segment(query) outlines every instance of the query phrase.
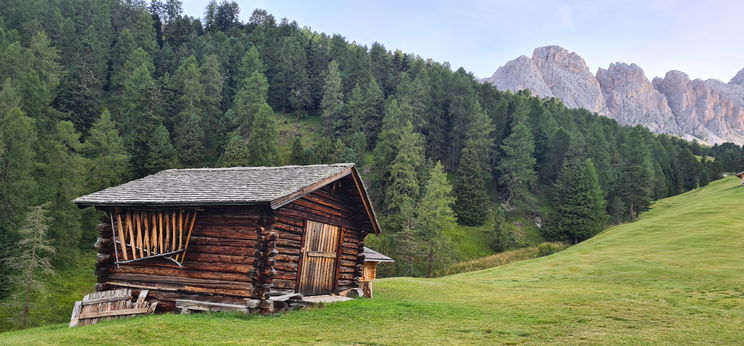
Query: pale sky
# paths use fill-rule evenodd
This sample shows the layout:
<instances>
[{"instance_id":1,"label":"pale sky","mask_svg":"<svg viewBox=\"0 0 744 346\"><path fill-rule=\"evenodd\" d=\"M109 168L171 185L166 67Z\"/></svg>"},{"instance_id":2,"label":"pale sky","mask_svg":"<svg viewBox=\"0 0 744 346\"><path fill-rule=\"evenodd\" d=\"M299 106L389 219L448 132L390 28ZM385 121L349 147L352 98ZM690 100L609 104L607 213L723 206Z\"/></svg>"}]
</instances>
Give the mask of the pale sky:
<instances>
[{"instance_id":1,"label":"pale sky","mask_svg":"<svg viewBox=\"0 0 744 346\"><path fill-rule=\"evenodd\" d=\"M559 45L582 56L587 62L592 72L618 61L637 64L643 68L649 80L673 69L684 71L692 78L715 78L727 82L744 66L744 1L738 0L636 0L614 1L590 0L562 1L534 0L468 0L436 1L376 0L372 1L348 0L333 1L283 0L238 0L241 10L241 19L244 23L255 8L265 9L279 19L286 17L319 32L342 34L348 40L368 46L377 40L390 50L397 49L442 62L449 61L453 68L463 67L478 77L490 76L500 65L521 55L531 56L533 48L548 45ZM184 13L201 18L207 1L184 0Z\"/></svg>"}]
</instances>

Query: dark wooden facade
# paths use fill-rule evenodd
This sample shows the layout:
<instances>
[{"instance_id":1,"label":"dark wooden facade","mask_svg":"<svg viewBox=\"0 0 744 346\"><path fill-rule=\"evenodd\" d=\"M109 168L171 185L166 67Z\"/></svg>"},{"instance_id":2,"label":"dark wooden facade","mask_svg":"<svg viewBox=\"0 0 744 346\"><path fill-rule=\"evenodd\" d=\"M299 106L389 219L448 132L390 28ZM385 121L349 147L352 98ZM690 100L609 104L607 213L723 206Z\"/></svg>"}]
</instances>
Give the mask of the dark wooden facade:
<instances>
[{"instance_id":1,"label":"dark wooden facade","mask_svg":"<svg viewBox=\"0 0 744 346\"><path fill-rule=\"evenodd\" d=\"M297 291L308 295L333 293L359 286L362 274L364 237L370 232L374 232L377 225L360 181L355 172L314 188L302 196L276 208L268 204L221 206L216 205L193 207L197 214L182 265L166 258L153 258L123 264L115 262L118 255L113 247L118 227L117 212L155 210L142 207L126 207L96 206L105 213L99 228L97 267L98 290L121 288L148 289L150 299L158 301L158 310L175 310L175 299L189 299L233 303L239 303L247 298L266 299L271 295ZM308 242L308 225L315 227L319 224L328 226L319 230L321 235L333 234L334 242L321 244L327 248L325 252L315 251ZM163 210L179 210L178 206Z\"/></svg>"}]
</instances>

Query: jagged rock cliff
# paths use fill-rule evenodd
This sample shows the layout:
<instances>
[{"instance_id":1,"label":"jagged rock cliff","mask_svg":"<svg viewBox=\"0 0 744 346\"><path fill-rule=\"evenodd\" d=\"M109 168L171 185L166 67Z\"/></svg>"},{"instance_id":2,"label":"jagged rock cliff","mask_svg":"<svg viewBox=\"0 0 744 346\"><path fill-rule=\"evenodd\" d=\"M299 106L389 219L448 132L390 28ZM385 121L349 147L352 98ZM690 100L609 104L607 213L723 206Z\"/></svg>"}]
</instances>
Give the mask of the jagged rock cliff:
<instances>
[{"instance_id":1,"label":"jagged rock cliff","mask_svg":"<svg viewBox=\"0 0 744 346\"><path fill-rule=\"evenodd\" d=\"M483 80L494 84L499 89L516 91L529 88L537 96L561 98L568 107L583 108L612 117L624 125L642 125L658 133L668 133L689 139L696 138L707 143L717 143L728 141L744 144L744 68L728 84L717 80L691 80L681 71L670 71L662 78L657 77L651 83L640 67L634 64L613 63L607 69L599 68L595 76L590 71L582 57L557 46L548 46L535 49L531 58L522 56L500 67L491 77Z\"/></svg>"},{"instance_id":2,"label":"jagged rock cliff","mask_svg":"<svg viewBox=\"0 0 744 346\"><path fill-rule=\"evenodd\" d=\"M667 102L665 96L655 89L653 85L646 77L642 69L635 64L613 63L606 69L598 69L596 77L601 88L607 107L607 114L611 115L622 124L642 124L657 133L663 132L678 135L684 134L677 125L674 115Z\"/></svg>"}]
</instances>

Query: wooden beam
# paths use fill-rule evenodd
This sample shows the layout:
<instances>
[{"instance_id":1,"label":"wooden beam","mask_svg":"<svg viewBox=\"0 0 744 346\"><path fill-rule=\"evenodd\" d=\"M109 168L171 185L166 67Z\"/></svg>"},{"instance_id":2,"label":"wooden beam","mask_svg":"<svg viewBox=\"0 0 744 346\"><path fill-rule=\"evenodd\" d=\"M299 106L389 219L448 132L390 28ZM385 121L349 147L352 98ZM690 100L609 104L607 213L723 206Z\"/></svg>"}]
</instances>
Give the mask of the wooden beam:
<instances>
[{"instance_id":1,"label":"wooden beam","mask_svg":"<svg viewBox=\"0 0 744 346\"><path fill-rule=\"evenodd\" d=\"M126 218L127 228L129 236L129 240L132 253L132 258L136 258L136 254L135 250L136 248L134 232L132 222L133 224L133 219L131 211L126 213ZM122 247L125 249L126 251L126 247ZM124 242L121 243L125 244Z\"/></svg>"},{"instance_id":2,"label":"wooden beam","mask_svg":"<svg viewBox=\"0 0 744 346\"><path fill-rule=\"evenodd\" d=\"M159 252L162 253L164 252L164 248L163 229L163 213L164 212L161 211L157 212L158 217L158 221L159 243Z\"/></svg>"},{"instance_id":3,"label":"wooden beam","mask_svg":"<svg viewBox=\"0 0 744 346\"><path fill-rule=\"evenodd\" d=\"M143 249L144 251L148 256L153 254L150 251L150 236L149 217L148 213L143 211L140 215L142 224L143 226Z\"/></svg>"},{"instance_id":4,"label":"wooden beam","mask_svg":"<svg viewBox=\"0 0 744 346\"><path fill-rule=\"evenodd\" d=\"M104 317L115 316L129 315L151 313L151 307L145 307L143 308L137 308L117 310L110 311L96 312L81 313L78 319L87 319Z\"/></svg>"},{"instance_id":5,"label":"wooden beam","mask_svg":"<svg viewBox=\"0 0 744 346\"><path fill-rule=\"evenodd\" d=\"M188 234L187 237L186 242L184 246L184 250L182 254L180 256L180 262L183 263L188 247L191 237L192 232L195 225L195 221L197 212L193 211L190 223L189 224Z\"/></svg>"},{"instance_id":6,"label":"wooden beam","mask_svg":"<svg viewBox=\"0 0 744 346\"><path fill-rule=\"evenodd\" d=\"M119 240L122 244L125 244L125 240L122 222L121 214L117 211L116 213L117 217L117 225ZM126 246L123 246L122 249L124 260L129 260L128 255L126 250Z\"/></svg>"}]
</instances>

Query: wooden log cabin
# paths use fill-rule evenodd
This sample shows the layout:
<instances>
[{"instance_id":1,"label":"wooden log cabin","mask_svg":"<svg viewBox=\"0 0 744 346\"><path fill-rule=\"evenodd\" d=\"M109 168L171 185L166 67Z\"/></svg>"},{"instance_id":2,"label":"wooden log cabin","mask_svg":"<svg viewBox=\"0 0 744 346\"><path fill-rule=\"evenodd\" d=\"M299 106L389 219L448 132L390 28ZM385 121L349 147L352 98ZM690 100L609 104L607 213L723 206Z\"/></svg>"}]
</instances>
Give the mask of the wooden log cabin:
<instances>
[{"instance_id":1,"label":"wooden log cabin","mask_svg":"<svg viewBox=\"0 0 744 346\"><path fill-rule=\"evenodd\" d=\"M328 294L359 287L364 273L364 239L369 232L379 234L380 229L363 183L353 163L303 166L179 169L167 170L73 200L81 208L94 207L103 213L97 244L97 291L124 288L149 290L149 298L158 301L158 310L174 310L177 298L235 304L248 298L264 302L273 296L294 292L310 295Z\"/></svg>"}]
</instances>

